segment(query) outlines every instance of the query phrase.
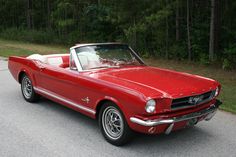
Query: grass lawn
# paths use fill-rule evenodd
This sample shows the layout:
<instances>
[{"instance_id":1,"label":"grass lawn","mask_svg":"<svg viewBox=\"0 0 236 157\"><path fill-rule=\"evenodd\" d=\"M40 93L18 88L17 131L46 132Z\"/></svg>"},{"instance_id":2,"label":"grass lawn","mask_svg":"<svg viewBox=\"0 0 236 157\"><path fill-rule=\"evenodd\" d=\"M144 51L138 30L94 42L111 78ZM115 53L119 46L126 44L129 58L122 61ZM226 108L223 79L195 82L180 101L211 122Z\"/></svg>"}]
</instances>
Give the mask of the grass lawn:
<instances>
[{"instance_id":1,"label":"grass lawn","mask_svg":"<svg viewBox=\"0 0 236 157\"><path fill-rule=\"evenodd\" d=\"M222 87L222 91L220 97L220 99L224 102L220 109L234 113L236 113L236 71L225 71L219 68L208 66L199 65L198 63L189 63L182 61L178 61L158 59L145 59L145 62L149 65L155 66L163 68L172 69L178 71L182 71L187 72L192 74L196 74L211 78L217 80L221 83ZM69 47L65 47L56 45L43 45L28 43L13 41L1 40L0 38L0 56L8 57L9 56L14 55L19 56L23 56L28 55L34 53L44 54L59 53L65 53L69 51Z\"/></svg>"},{"instance_id":2,"label":"grass lawn","mask_svg":"<svg viewBox=\"0 0 236 157\"><path fill-rule=\"evenodd\" d=\"M42 54L60 53L65 53L69 51L69 48L66 48L62 46L54 45L42 45L29 43L14 41L9 41L0 39L0 56L8 57L9 56L14 55L19 56L23 56L35 53Z\"/></svg>"}]
</instances>

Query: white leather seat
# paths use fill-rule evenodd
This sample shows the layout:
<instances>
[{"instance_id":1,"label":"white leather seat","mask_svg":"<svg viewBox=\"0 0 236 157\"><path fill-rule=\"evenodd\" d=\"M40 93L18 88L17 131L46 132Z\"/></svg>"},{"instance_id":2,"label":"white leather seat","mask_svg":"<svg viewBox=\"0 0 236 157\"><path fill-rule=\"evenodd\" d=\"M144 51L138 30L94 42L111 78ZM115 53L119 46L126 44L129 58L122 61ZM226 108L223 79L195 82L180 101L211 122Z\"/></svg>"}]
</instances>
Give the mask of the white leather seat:
<instances>
[{"instance_id":1,"label":"white leather seat","mask_svg":"<svg viewBox=\"0 0 236 157\"><path fill-rule=\"evenodd\" d=\"M47 62L47 58L42 55L38 54L33 54L27 57L29 59L41 61L41 62L46 63Z\"/></svg>"}]
</instances>

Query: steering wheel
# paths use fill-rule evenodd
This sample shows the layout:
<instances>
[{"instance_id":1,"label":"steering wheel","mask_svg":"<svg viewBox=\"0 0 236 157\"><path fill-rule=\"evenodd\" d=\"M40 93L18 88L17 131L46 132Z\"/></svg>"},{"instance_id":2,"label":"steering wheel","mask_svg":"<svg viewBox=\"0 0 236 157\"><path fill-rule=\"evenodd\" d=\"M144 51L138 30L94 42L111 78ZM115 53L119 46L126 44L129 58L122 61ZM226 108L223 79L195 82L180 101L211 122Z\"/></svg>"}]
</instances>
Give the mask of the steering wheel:
<instances>
[{"instance_id":1,"label":"steering wheel","mask_svg":"<svg viewBox=\"0 0 236 157\"><path fill-rule=\"evenodd\" d=\"M117 61L122 62L127 62L127 59L121 58L119 59L117 59Z\"/></svg>"}]
</instances>

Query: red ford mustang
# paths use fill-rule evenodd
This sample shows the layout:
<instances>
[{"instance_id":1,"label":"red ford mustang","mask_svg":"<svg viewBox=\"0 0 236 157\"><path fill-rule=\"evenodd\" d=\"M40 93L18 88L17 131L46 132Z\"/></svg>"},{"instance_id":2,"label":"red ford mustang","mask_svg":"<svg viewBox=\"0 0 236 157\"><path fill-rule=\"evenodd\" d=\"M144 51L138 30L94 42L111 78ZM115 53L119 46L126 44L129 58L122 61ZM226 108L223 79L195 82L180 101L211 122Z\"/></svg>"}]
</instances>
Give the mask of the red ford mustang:
<instances>
[{"instance_id":1,"label":"red ford mustang","mask_svg":"<svg viewBox=\"0 0 236 157\"><path fill-rule=\"evenodd\" d=\"M210 120L214 115L221 102L215 98L219 95L221 87L219 83L211 79L195 75L147 66L137 54L126 44L110 43L103 43L99 44L82 44L72 47L69 54L41 55L36 54L26 57L9 57L9 69L14 78L21 84L22 93L25 100L29 102L35 102L42 96L64 105L98 120L103 135L108 142L115 145L121 145L126 143L129 139L133 130L139 132L150 134L156 134L163 133L168 134L173 131L190 125L194 125L203 120Z\"/></svg>"}]
</instances>

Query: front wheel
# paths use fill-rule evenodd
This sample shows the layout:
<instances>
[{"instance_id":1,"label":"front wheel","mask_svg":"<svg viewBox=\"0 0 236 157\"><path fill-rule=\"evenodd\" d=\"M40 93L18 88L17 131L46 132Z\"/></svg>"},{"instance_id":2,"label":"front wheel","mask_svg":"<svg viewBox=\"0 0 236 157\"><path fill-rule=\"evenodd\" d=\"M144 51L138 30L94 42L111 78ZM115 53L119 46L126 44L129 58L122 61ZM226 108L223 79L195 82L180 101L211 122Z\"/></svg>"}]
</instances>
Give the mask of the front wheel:
<instances>
[{"instance_id":1,"label":"front wheel","mask_svg":"<svg viewBox=\"0 0 236 157\"><path fill-rule=\"evenodd\" d=\"M107 103L103 105L100 111L99 116L99 125L101 129L101 131L106 140L110 143L114 145L119 146L123 145L129 141L132 135L132 132L127 123L120 109L114 104L110 102L107 102Z\"/></svg>"},{"instance_id":2,"label":"front wheel","mask_svg":"<svg viewBox=\"0 0 236 157\"><path fill-rule=\"evenodd\" d=\"M25 74L24 74L21 80L21 88L22 94L25 100L29 102L37 102L35 101L39 100L40 96L34 91L32 83L29 77Z\"/></svg>"}]
</instances>

